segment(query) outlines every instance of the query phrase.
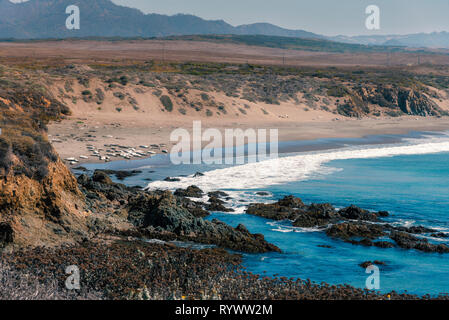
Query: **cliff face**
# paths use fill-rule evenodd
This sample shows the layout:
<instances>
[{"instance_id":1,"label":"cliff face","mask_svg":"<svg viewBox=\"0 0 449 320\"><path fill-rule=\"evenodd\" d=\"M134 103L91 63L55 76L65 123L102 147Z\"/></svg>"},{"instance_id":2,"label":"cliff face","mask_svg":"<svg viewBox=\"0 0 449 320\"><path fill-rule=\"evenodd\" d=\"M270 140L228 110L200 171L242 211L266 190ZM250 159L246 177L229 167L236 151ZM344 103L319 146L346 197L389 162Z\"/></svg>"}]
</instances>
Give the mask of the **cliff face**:
<instances>
[{"instance_id":1,"label":"cliff face","mask_svg":"<svg viewBox=\"0 0 449 320\"><path fill-rule=\"evenodd\" d=\"M50 120L55 120L68 113L68 109L63 105L49 97L39 90L25 89L13 83L8 83L0 88L0 126L2 130L0 137L0 247L10 244L27 245L49 245L75 241L86 236L87 229L85 220L88 213L83 212L83 197L78 188L76 180L65 165L61 161L46 138L46 123Z\"/></svg>"},{"instance_id":2,"label":"cliff face","mask_svg":"<svg viewBox=\"0 0 449 320\"><path fill-rule=\"evenodd\" d=\"M338 110L340 114L352 117L361 117L374 112L373 107L377 107L377 110L389 113L389 115L394 115L398 116L403 115L430 116L440 116L447 115L447 112L443 110L434 102L430 99L428 95L421 90L411 88L395 86L379 86L375 87L361 86L353 91L348 102L344 105L340 105Z\"/></svg>"},{"instance_id":3,"label":"cliff face","mask_svg":"<svg viewBox=\"0 0 449 320\"><path fill-rule=\"evenodd\" d=\"M18 175L10 174L0 180L0 218L4 226L9 226L0 231L0 239L3 239L3 244L14 243L21 245L48 245L75 241L86 235L85 220L87 214L82 212L83 205L82 196L79 192L76 181L62 162L58 160L48 165L48 174L40 181L30 178L23 174Z\"/></svg>"}]
</instances>

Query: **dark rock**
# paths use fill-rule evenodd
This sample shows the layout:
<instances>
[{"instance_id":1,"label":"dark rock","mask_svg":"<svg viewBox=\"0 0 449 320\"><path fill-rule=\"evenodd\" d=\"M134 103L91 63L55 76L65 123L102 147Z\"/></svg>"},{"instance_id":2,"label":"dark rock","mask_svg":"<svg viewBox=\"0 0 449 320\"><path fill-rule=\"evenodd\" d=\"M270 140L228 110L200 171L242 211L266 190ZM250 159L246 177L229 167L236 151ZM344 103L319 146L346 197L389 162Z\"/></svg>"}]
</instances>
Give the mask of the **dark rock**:
<instances>
[{"instance_id":1,"label":"dark rock","mask_svg":"<svg viewBox=\"0 0 449 320\"><path fill-rule=\"evenodd\" d=\"M293 196L286 196L278 202L279 206L283 207L294 208L302 208L305 206L301 199L297 198Z\"/></svg>"},{"instance_id":2,"label":"dark rock","mask_svg":"<svg viewBox=\"0 0 449 320\"><path fill-rule=\"evenodd\" d=\"M157 235L165 235L165 237L185 241L191 241L208 244L214 244L221 247L233 250L254 253L260 253L272 251L280 252L279 248L265 241L263 235L253 235L244 227L233 228L222 222L216 220L208 221L196 217L185 208L180 205L180 200L167 191L159 194L140 194L129 199L129 219L133 224L142 229L146 229L147 234L152 236Z\"/></svg>"},{"instance_id":3,"label":"dark rock","mask_svg":"<svg viewBox=\"0 0 449 320\"><path fill-rule=\"evenodd\" d=\"M122 171L112 170L101 170L104 172L109 175L115 175L118 180L123 180L129 177L134 176L135 176L142 173L142 171L138 170L127 171L123 170Z\"/></svg>"},{"instance_id":4,"label":"dark rock","mask_svg":"<svg viewBox=\"0 0 449 320\"><path fill-rule=\"evenodd\" d=\"M210 211L223 212L234 212L234 210L230 208L225 207L224 204L225 202L215 197L210 197L209 199L209 203L205 205L205 209Z\"/></svg>"},{"instance_id":5,"label":"dark rock","mask_svg":"<svg viewBox=\"0 0 449 320\"><path fill-rule=\"evenodd\" d=\"M431 237L440 238L449 238L449 235L444 233L435 233L431 235Z\"/></svg>"},{"instance_id":6,"label":"dark rock","mask_svg":"<svg viewBox=\"0 0 449 320\"><path fill-rule=\"evenodd\" d=\"M103 184L109 185L113 184L113 182L108 175L104 172L100 170L96 170L93 175L92 178L93 181L96 182Z\"/></svg>"},{"instance_id":7,"label":"dark rock","mask_svg":"<svg viewBox=\"0 0 449 320\"><path fill-rule=\"evenodd\" d=\"M411 249L415 247L417 243L423 241L428 241L424 239L420 239L408 233L400 231L400 232L395 231L390 234L390 238L394 241L396 242L396 243L399 247L407 249Z\"/></svg>"},{"instance_id":8,"label":"dark rock","mask_svg":"<svg viewBox=\"0 0 449 320\"><path fill-rule=\"evenodd\" d=\"M385 236L386 234L381 225L377 225L364 223L354 223L346 222L341 224L332 225L326 232L327 235L334 238L337 238L348 241L355 237L359 237L372 240L382 236Z\"/></svg>"},{"instance_id":9,"label":"dark rock","mask_svg":"<svg viewBox=\"0 0 449 320\"><path fill-rule=\"evenodd\" d=\"M244 224L240 224L236 227L236 231L237 230L245 234L250 234L250 233L246 227L247 226L242 225Z\"/></svg>"},{"instance_id":10,"label":"dark rock","mask_svg":"<svg viewBox=\"0 0 449 320\"><path fill-rule=\"evenodd\" d=\"M13 242L14 240L14 231L10 224L5 222L1 222L3 223L0 223L0 244L8 244Z\"/></svg>"},{"instance_id":11,"label":"dark rock","mask_svg":"<svg viewBox=\"0 0 449 320\"><path fill-rule=\"evenodd\" d=\"M395 231L390 234L390 238L396 242L399 247L406 249L414 249L425 252L438 253L449 253L449 247L444 244L437 244L439 245L429 243L426 239L419 238L415 236L405 232L399 231Z\"/></svg>"},{"instance_id":12,"label":"dark rock","mask_svg":"<svg viewBox=\"0 0 449 320\"><path fill-rule=\"evenodd\" d=\"M378 218L376 214L360 208L356 206L352 205L351 206L340 210L339 213L342 217L349 220L370 221L378 221Z\"/></svg>"},{"instance_id":13,"label":"dark rock","mask_svg":"<svg viewBox=\"0 0 449 320\"><path fill-rule=\"evenodd\" d=\"M389 216L389 212L385 211L380 211L376 214L380 217L387 217Z\"/></svg>"},{"instance_id":14,"label":"dark rock","mask_svg":"<svg viewBox=\"0 0 449 320\"><path fill-rule=\"evenodd\" d=\"M194 177L193 175L194 178L204 176L204 174L200 172L196 172L198 173L195 173Z\"/></svg>"},{"instance_id":15,"label":"dark rock","mask_svg":"<svg viewBox=\"0 0 449 320\"><path fill-rule=\"evenodd\" d=\"M387 241L376 241L378 242L374 242L373 245L380 248L393 248L396 246L392 243Z\"/></svg>"},{"instance_id":16,"label":"dark rock","mask_svg":"<svg viewBox=\"0 0 449 320\"><path fill-rule=\"evenodd\" d=\"M84 174L80 175L77 179L78 183L83 186L84 186L92 182L92 180L88 175Z\"/></svg>"},{"instance_id":17,"label":"dark rock","mask_svg":"<svg viewBox=\"0 0 449 320\"><path fill-rule=\"evenodd\" d=\"M209 192L208 195L209 197L222 198L226 198L230 196L225 192L221 191L212 191L214 192Z\"/></svg>"},{"instance_id":18,"label":"dark rock","mask_svg":"<svg viewBox=\"0 0 449 320\"><path fill-rule=\"evenodd\" d=\"M294 198L292 195L281 200L276 203L270 204L262 204L258 203L249 205L245 213L258 216L268 219L280 221L283 220L293 220L297 217L299 208L303 208L304 206L303 202L298 198Z\"/></svg>"},{"instance_id":19,"label":"dark rock","mask_svg":"<svg viewBox=\"0 0 449 320\"><path fill-rule=\"evenodd\" d=\"M71 169L74 170L86 172L88 171L85 167L81 166Z\"/></svg>"},{"instance_id":20,"label":"dark rock","mask_svg":"<svg viewBox=\"0 0 449 320\"><path fill-rule=\"evenodd\" d=\"M164 179L164 181L169 182L177 182L182 181L178 178L176 178L168 177Z\"/></svg>"},{"instance_id":21,"label":"dark rock","mask_svg":"<svg viewBox=\"0 0 449 320\"><path fill-rule=\"evenodd\" d=\"M374 245L374 242L372 240L365 238L359 241L355 240L347 240L345 241L354 245L359 245L367 247L370 247Z\"/></svg>"},{"instance_id":22,"label":"dark rock","mask_svg":"<svg viewBox=\"0 0 449 320\"><path fill-rule=\"evenodd\" d=\"M195 186L189 186L188 188L184 189L177 189L174 194L177 196L183 197L200 198L204 195L204 193L199 187Z\"/></svg>"},{"instance_id":23,"label":"dark rock","mask_svg":"<svg viewBox=\"0 0 449 320\"><path fill-rule=\"evenodd\" d=\"M127 203L127 200L130 194L139 190L137 189L129 188L121 184L117 184L112 181L105 173L100 171L96 171L93 177L91 178L84 174L80 175L77 180L82 190L86 196L89 201L89 204L97 208L108 203L106 200L113 201L117 201L121 204Z\"/></svg>"},{"instance_id":24,"label":"dark rock","mask_svg":"<svg viewBox=\"0 0 449 320\"><path fill-rule=\"evenodd\" d=\"M256 192L256 195L263 196L268 196L271 194L268 192L262 191L260 192Z\"/></svg>"},{"instance_id":25,"label":"dark rock","mask_svg":"<svg viewBox=\"0 0 449 320\"><path fill-rule=\"evenodd\" d=\"M421 226L414 226L412 227L400 227L394 228L398 231L410 233L415 234L423 234L428 233L435 232L435 230Z\"/></svg>"},{"instance_id":26,"label":"dark rock","mask_svg":"<svg viewBox=\"0 0 449 320\"><path fill-rule=\"evenodd\" d=\"M369 261L364 262L360 264L361 267L365 269L372 265L383 266L387 264L385 262L376 260L376 261L373 262Z\"/></svg>"},{"instance_id":27,"label":"dark rock","mask_svg":"<svg viewBox=\"0 0 449 320\"><path fill-rule=\"evenodd\" d=\"M180 200L182 206L188 210L193 216L197 217L201 217L201 218L209 216L210 214L207 210L203 209L203 203L190 200L190 199L183 197L182 197L178 200Z\"/></svg>"},{"instance_id":28,"label":"dark rock","mask_svg":"<svg viewBox=\"0 0 449 320\"><path fill-rule=\"evenodd\" d=\"M340 216L336 212L334 207L329 204L312 204L305 209L307 210L300 210L293 224L294 226L299 227L309 228L318 226L319 227L325 226L331 222L336 222Z\"/></svg>"}]
</instances>

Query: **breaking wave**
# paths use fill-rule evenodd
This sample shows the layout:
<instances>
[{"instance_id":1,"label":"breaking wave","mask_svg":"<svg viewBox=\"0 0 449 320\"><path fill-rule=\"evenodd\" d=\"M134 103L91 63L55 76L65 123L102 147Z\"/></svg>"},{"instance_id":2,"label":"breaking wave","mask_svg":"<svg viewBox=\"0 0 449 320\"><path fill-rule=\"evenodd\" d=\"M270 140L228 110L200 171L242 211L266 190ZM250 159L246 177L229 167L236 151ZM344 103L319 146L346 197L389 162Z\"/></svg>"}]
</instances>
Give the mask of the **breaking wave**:
<instances>
[{"instance_id":1,"label":"breaking wave","mask_svg":"<svg viewBox=\"0 0 449 320\"><path fill-rule=\"evenodd\" d=\"M449 152L449 137L438 138L430 137L425 139L409 140L404 144L376 146L353 147L336 150L304 153L272 159L256 163L252 163L209 171L198 177L181 177L179 182L156 181L148 184L148 190L185 188L191 185L196 185L205 191L224 190L244 190L259 189L269 186L309 179L314 174L328 174L338 169L323 166L328 162L336 160L357 159L389 157L404 155L416 155Z\"/></svg>"}]
</instances>

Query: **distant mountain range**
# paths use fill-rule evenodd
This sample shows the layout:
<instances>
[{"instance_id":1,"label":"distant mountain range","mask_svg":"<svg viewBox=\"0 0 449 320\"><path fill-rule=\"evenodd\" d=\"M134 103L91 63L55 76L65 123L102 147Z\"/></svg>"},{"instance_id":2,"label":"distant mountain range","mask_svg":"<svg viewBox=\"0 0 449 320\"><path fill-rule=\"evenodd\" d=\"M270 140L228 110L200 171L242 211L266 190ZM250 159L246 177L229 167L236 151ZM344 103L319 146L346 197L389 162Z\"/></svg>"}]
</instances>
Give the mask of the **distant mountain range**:
<instances>
[{"instance_id":1,"label":"distant mountain range","mask_svg":"<svg viewBox=\"0 0 449 320\"><path fill-rule=\"evenodd\" d=\"M195 16L182 14L171 16L156 14L145 14L136 9L120 6L115 4L109 0L31 0L26 2L14 4L7 0L0 0L0 38L32 39L43 38L90 37L156 37L176 35L211 34L248 34L252 35L257 34L304 38L323 38L323 36L300 30L287 30L268 23L261 23L239 26L235 27L221 20L205 20ZM80 8L81 16L81 30L67 30L65 23L68 16L65 12L68 5L76 5Z\"/></svg>"},{"instance_id":2,"label":"distant mountain range","mask_svg":"<svg viewBox=\"0 0 449 320\"><path fill-rule=\"evenodd\" d=\"M395 46L417 47L438 48L449 48L449 32L435 32L433 33L424 33L404 35L390 35L356 36L350 37L344 36L328 37L329 40L346 43L372 45Z\"/></svg>"},{"instance_id":3,"label":"distant mountain range","mask_svg":"<svg viewBox=\"0 0 449 320\"><path fill-rule=\"evenodd\" d=\"M267 23L259 23L236 26L231 25L222 20L205 20L195 16L182 14L171 16L156 14L145 14L136 9L117 5L109 0L30 0L26 2L13 4L8 0L0 0L0 39L37 39L83 37L141 37L145 38L186 35L230 34L237 35L259 35L329 40L343 43L371 45L420 47L449 48L449 32L425 34L378 36L357 36L351 37L343 36L329 37L301 30L290 30ZM68 16L65 11L68 5L76 5L80 8L81 16L81 30L66 30L65 22Z\"/></svg>"}]
</instances>

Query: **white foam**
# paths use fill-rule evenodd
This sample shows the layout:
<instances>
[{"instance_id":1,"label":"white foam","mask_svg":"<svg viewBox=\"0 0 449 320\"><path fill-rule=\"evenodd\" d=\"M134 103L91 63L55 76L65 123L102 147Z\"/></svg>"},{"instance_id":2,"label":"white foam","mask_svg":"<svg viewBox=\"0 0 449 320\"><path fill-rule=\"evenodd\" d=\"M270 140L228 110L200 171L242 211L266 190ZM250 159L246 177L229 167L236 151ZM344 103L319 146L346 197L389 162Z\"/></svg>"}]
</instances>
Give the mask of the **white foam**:
<instances>
[{"instance_id":1,"label":"white foam","mask_svg":"<svg viewBox=\"0 0 449 320\"><path fill-rule=\"evenodd\" d=\"M295 227L291 225L286 224L286 221L271 221L266 224L272 227L271 231L285 233L289 233L293 232L298 233L303 233L322 232L323 230L324 229L315 227L309 228Z\"/></svg>"},{"instance_id":2,"label":"white foam","mask_svg":"<svg viewBox=\"0 0 449 320\"><path fill-rule=\"evenodd\" d=\"M280 227L276 228L278 229L271 229L271 231L285 233L289 233L295 231L291 229L284 229Z\"/></svg>"},{"instance_id":3,"label":"white foam","mask_svg":"<svg viewBox=\"0 0 449 320\"><path fill-rule=\"evenodd\" d=\"M386 157L390 157L402 155L416 155L449 152L449 138L434 138L424 139L420 139L413 143L409 143L402 145L388 145L372 147L345 148L335 151L304 153L277 159L272 159L256 163L251 163L205 172L203 176L194 178L192 177L181 177L179 182L173 182L157 181L149 183L148 188L152 190L157 189L164 189L185 188L191 185L196 185L205 191L224 190L229 189L240 190L257 189L269 186L308 179L313 173L328 173L333 171L333 168L329 168L323 167L323 164L335 160L358 159Z\"/></svg>"}]
</instances>

